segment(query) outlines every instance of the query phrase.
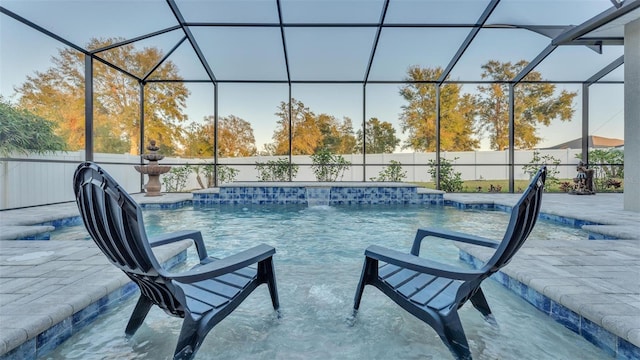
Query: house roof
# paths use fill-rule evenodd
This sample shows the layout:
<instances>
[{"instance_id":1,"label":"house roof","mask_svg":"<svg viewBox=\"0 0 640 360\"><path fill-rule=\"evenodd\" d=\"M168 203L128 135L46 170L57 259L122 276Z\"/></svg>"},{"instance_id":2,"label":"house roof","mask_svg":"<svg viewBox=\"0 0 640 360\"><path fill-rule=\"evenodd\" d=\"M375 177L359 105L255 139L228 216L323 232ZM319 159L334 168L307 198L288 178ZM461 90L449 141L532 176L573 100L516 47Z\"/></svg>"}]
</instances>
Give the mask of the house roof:
<instances>
[{"instance_id":1,"label":"house roof","mask_svg":"<svg viewBox=\"0 0 640 360\"><path fill-rule=\"evenodd\" d=\"M609 138L597 136L589 136L588 141L588 148L603 148L620 147L624 145L624 140L613 138ZM545 149L582 149L582 138L578 138L573 140L556 145Z\"/></svg>"}]
</instances>

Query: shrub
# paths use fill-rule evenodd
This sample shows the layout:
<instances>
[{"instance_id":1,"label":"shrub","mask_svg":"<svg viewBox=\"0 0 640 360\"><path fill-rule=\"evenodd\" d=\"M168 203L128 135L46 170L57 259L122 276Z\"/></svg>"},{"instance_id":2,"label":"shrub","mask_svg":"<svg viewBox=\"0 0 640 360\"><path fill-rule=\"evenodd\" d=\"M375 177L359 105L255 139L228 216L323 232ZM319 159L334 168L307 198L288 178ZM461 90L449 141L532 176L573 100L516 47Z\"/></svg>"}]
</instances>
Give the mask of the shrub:
<instances>
[{"instance_id":1,"label":"shrub","mask_svg":"<svg viewBox=\"0 0 640 360\"><path fill-rule=\"evenodd\" d=\"M311 167L318 181L331 182L335 181L339 178L342 179L344 172L351 164L351 163L345 160L343 156L331 154L331 151L325 148L318 151L314 154L311 157L313 164Z\"/></svg>"},{"instance_id":2,"label":"shrub","mask_svg":"<svg viewBox=\"0 0 640 360\"><path fill-rule=\"evenodd\" d=\"M215 184L213 180L214 176L214 164L208 164L206 165L195 165L193 169L196 175L196 179L201 188L212 188ZM227 183L235 181L236 177L240 170L224 165L218 165L218 169L217 173L218 179L218 184ZM200 174L202 173L206 181L206 185Z\"/></svg>"},{"instance_id":3,"label":"shrub","mask_svg":"<svg viewBox=\"0 0 640 360\"><path fill-rule=\"evenodd\" d=\"M612 188L616 190L620 188L622 184L622 181L616 179L610 178L612 179L608 179L605 183L605 187L608 188Z\"/></svg>"},{"instance_id":4,"label":"shrub","mask_svg":"<svg viewBox=\"0 0 640 360\"><path fill-rule=\"evenodd\" d=\"M210 164L205 165L195 165L193 170L196 175L196 179L199 185L202 189L206 188L210 188L214 186L213 173L214 165ZM201 172L204 176L206 183L202 181Z\"/></svg>"},{"instance_id":5,"label":"shrub","mask_svg":"<svg viewBox=\"0 0 640 360\"><path fill-rule=\"evenodd\" d=\"M607 187L607 181L611 179L619 179L624 178L624 153L618 149L596 149L589 151L589 168L594 169L594 182L597 190L602 190ZM575 158L581 158L578 154Z\"/></svg>"},{"instance_id":6,"label":"shrub","mask_svg":"<svg viewBox=\"0 0 640 360\"><path fill-rule=\"evenodd\" d=\"M463 189L463 183L460 172L455 172L451 161L442 157L440 160L440 189L447 192L461 192ZM437 164L435 160L429 160L429 169L428 171L434 181L436 180L437 168ZM458 159L457 156L454 161Z\"/></svg>"},{"instance_id":7,"label":"shrub","mask_svg":"<svg viewBox=\"0 0 640 360\"><path fill-rule=\"evenodd\" d=\"M558 166L561 161L553 156L548 154L541 156L538 151L534 151L532 158L529 163L522 168L524 172L528 174L530 180L536 174L542 164L547 165L547 173L546 182L549 184L554 184L559 182L557 176L559 173Z\"/></svg>"},{"instance_id":8,"label":"shrub","mask_svg":"<svg viewBox=\"0 0 640 360\"><path fill-rule=\"evenodd\" d=\"M502 192L502 186L498 184L499 185L494 186L493 184L490 184L490 189L489 187L488 192L493 193L498 193Z\"/></svg>"},{"instance_id":9,"label":"shrub","mask_svg":"<svg viewBox=\"0 0 640 360\"><path fill-rule=\"evenodd\" d=\"M55 131L57 126L54 122L36 115L28 111L16 108L0 95L0 156L10 156L13 152L18 153L27 154L31 153L44 154L51 151L62 151L67 149L67 145L62 137L56 134Z\"/></svg>"},{"instance_id":10,"label":"shrub","mask_svg":"<svg viewBox=\"0 0 640 360\"><path fill-rule=\"evenodd\" d=\"M218 169L217 173L218 177L218 182L219 184L228 183L235 181L236 177L240 170L224 165L218 165Z\"/></svg>"},{"instance_id":11,"label":"shrub","mask_svg":"<svg viewBox=\"0 0 640 360\"><path fill-rule=\"evenodd\" d=\"M196 179L201 189L211 188L215 186L213 179L213 174L214 164L207 164L205 165L193 165L193 171L196 175ZM230 167L226 165L218 165L218 184L223 184L232 182L236 180L236 177L240 171L240 170ZM203 175L204 177L204 182L203 179Z\"/></svg>"},{"instance_id":12,"label":"shrub","mask_svg":"<svg viewBox=\"0 0 640 360\"><path fill-rule=\"evenodd\" d=\"M571 182L565 181L560 183L559 187L562 192L568 192L572 190L574 188Z\"/></svg>"},{"instance_id":13,"label":"shrub","mask_svg":"<svg viewBox=\"0 0 640 360\"><path fill-rule=\"evenodd\" d=\"M390 160L390 164L381 170L377 178L375 177L370 178L370 180L375 181L384 181L401 182L406 176L406 171L402 171L402 164L399 162L394 160Z\"/></svg>"},{"instance_id":14,"label":"shrub","mask_svg":"<svg viewBox=\"0 0 640 360\"><path fill-rule=\"evenodd\" d=\"M184 191L187 183L188 177L192 171L191 165L187 164L180 167L173 166L169 172L161 176L161 180L167 192L177 192Z\"/></svg>"},{"instance_id":15,"label":"shrub","mask_svg":"<svg viewBox=\"0 0 640 360\"><path fill-rule=\"evenodd\" d=\"M261 181L288 181L296 176L299 168L297 164L289 164L288 158L280 158L268 161L265 163L256 162L255 168L259 171L258 180ZM291 171L291 178L289 175Z\"/></svg>"}]
</instances>

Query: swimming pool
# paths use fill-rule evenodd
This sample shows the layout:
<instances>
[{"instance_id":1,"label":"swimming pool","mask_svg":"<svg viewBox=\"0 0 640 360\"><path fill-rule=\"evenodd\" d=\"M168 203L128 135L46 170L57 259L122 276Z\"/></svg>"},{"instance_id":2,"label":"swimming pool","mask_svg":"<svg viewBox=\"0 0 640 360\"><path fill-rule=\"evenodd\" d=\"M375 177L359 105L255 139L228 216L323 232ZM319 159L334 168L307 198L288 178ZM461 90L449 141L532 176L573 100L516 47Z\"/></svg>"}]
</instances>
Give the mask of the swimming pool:
<instances>
[{"instance_id":1,"label":"swimming pool","mask_svg":"<svg viewBox=\"0 0 640 360\"><path fill-rule=\"evenodd\" d=\"M210 255L225 256L262 242L276 247L275 263L283 317L278 321L273 315L266 287L261 288L209 334L198 354L199 359L449 359L451 355L432 329L405 312L373 288L367 287L356 324L350 328L345 321L350 314L362 264L364 248L373 243L405 251L410 249L416 229L422 226L441 226L491 237L503 232L509 217L504 212L481 211L462 211L448 207L402 206L260 206L218 206L207 208L143 211L149 234L188 228L202 229ZM601 350L540 312L513 293L493 281L485 281L483 288L499 325L498 329L483 321L481 314L466 305L460 313L475 359L602 359L608 357ZM125 340L124 329L136 300L130 299L58 347L48 358L104 358L153 359L171 358L182 321L168 317L161 310L153 309L139 332L129 341ZM577 229L539 222L529 241L542 241L553 238L586 239L587 233ZM465 266L458 258L458 249L451 243L424 243L422 254ZM52 234L52 239L72 237L71 232ZM190 254L189 263L195 263L195 254Z\"/></svg>"}]
</instances>

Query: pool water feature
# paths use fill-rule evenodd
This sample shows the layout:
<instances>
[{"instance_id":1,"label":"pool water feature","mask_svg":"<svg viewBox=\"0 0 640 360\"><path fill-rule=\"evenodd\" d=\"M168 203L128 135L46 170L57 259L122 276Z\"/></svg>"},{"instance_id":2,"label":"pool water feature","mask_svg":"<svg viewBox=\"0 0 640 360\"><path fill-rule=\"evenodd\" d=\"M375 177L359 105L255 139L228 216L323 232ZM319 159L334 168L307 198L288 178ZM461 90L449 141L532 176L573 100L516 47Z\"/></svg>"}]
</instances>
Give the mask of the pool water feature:
<instances>
[{"instance_id":1,"label":"pool water feature","mask_svg":"<svg viewBox=\"0 0 640 360\"><path fill-rule=\"evenodd\" d=\"M306 187L306 199L308 206L329 206L331 198L331 187Z\"/></svg>"},{"instance_id":2,"label":"pool water feature","mask_svg":"<svg viewBox=\"0 0 640 360\"><path fill-rule=\"evenodd\" d=\"M275 263L282 314L281 320L274 317L266 287L261 287L233 313L212 330L198 354L199 359L447 359L452 356L432 329L403 310L372 287L367 287L355 326L349 327L346 320L351 313L355 289L360 275L364 249L371 243L409 252L417 227L440 226L494 238L502 235L508 221L508 213L486 211L462 211L448 207L402 206L217 206L209 208L187 208L168 211L144 210L145 224L150 235L181 229L201 229L211 255L223 257L262 242L276 247ZM554 321L496 282L485 281L483 287L499 327L486 323L469 304L459 312L475 359L605 359L607 355L589 342ZM48 358L95 359L111 358L148 359L171 358L182 321L165 316L161 310L154 308L137 334L127 342L123 330L136 301L132 298L58 347ZM559 237L580 240L588 236L583 231L539 221L528 241L538 241ZM463 266L468 266L458 259L458 248L450 242L424 241L422 255ZM196 262L195 250L189 256L187 267Z\"/></svg>"}]
</instances>

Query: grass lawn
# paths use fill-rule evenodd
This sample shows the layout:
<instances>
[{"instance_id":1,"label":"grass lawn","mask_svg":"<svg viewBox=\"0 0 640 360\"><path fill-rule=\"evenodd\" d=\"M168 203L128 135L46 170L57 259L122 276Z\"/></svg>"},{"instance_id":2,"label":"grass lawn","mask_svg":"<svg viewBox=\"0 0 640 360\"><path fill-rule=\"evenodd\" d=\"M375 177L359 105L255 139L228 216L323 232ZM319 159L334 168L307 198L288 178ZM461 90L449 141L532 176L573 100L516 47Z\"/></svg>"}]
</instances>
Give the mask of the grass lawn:
<instances>
[{"instance_id":1,"label":"grass lawn","mask_svg":"<svg viewBox=\"0 0 640 360\"><path fill-rule=\"evenodd\" d=\"M473 192L489 192L493 185L494 192L499 192L508 193L509 189L508 180L469 180L463 182L463 188L462 192L468 193ZM568 182L573 185L573 179L560 179L559 183L551 183L547 182L546 187L546 191L551 192L563 192L560 188L560 184L563 182ZM529 180L515 180L514 185L516 192L521 192L529 185ZM435 189L435 184L432 182L416 182L417 185L426 188ZM623 192L624 187L623 185L617 189L600 189L596 192ZM499 187L500 191L496 191Z\"/></svg>"}]
</instances>

